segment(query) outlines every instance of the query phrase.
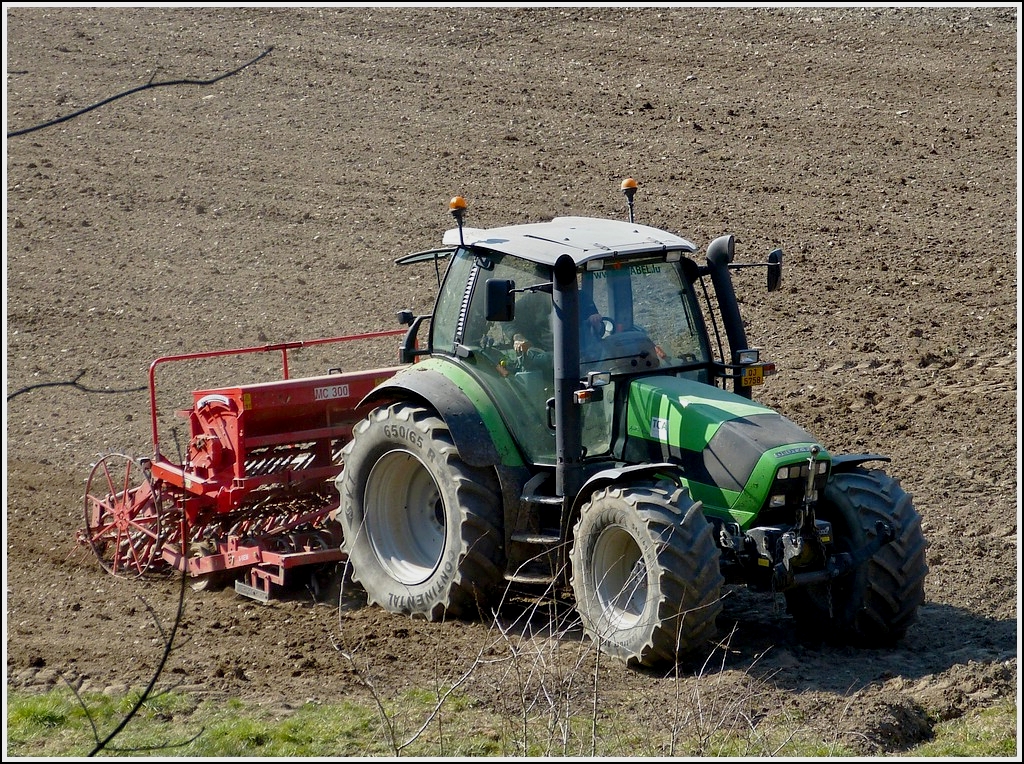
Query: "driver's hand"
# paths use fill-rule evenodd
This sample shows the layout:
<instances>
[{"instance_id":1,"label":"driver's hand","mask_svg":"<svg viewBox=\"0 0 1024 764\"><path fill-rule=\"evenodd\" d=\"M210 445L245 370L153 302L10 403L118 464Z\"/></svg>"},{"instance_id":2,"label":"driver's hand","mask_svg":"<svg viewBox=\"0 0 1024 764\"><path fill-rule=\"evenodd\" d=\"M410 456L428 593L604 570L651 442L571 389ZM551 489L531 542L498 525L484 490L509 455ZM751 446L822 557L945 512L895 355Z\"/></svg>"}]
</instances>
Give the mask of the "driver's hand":
<instances>
[{"instance_id":1,"label":"driver's hand","mask_svg":"<svg viewBox=\"0 0 1024 764\"><path fill-rule=\"evenodd\" d=\"M531 343L520 334L516 334L513 338L513 348L515 353L519 355L525 354L532 346Z\"/></svg>"}]
</instances>

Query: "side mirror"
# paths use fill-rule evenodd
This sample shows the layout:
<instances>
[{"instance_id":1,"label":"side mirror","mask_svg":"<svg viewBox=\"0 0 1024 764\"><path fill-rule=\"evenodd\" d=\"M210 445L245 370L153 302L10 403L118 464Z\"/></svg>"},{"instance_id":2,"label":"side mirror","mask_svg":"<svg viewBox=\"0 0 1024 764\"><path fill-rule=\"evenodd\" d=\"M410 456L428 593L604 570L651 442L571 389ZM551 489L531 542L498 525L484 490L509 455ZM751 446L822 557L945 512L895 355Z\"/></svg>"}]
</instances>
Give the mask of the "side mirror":
<instances>
[{"instance_id":1,"label":"side mirror","mask_svg":"<svg viewBox=\"0 0 1024 764\"><path fill-rule=\"evenodd\" d=\"M515 283L512 279L487 279L485 284L486 290L486 313L485 317L487 321L503 322L513 320L515 316L515 299L514 295Z\"/></svg>"},{"instance_id":2,"label":"side mirror","mask_svg":"<svg viewBox=\"0 0 1024 764\"><path fill-rule=\"evenodd\" d=\"M767 280L767 291L771 292L775 291L780 287L782 275L782 261L783 251L780 249L775 249L768 255Z\"/></svg>"}]
</instances>

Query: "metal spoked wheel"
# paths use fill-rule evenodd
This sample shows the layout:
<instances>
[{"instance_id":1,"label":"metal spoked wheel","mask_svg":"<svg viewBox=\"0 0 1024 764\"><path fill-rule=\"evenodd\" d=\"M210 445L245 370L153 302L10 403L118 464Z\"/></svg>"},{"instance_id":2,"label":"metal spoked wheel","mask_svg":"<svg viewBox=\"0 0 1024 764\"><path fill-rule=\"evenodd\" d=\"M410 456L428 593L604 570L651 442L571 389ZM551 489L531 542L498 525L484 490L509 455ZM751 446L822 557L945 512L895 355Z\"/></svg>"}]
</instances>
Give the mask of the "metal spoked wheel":
<instances>
[{"instance_id":1,"label":"metal spoked wheel","mask_svg":"<svg viewBox=\"0 0 1024 764\"><path fill-rule=\"evenodd\" d=\"M161 528L161 503L150 474L137 459L120 454L111 454L102 458L94 467L87 481L84 502L85 527L86 539L103 568L113 575L128 578L138 578L150 571L158 560L161 564L160 551L162 545Z\"/></svg>"}]
</instances>

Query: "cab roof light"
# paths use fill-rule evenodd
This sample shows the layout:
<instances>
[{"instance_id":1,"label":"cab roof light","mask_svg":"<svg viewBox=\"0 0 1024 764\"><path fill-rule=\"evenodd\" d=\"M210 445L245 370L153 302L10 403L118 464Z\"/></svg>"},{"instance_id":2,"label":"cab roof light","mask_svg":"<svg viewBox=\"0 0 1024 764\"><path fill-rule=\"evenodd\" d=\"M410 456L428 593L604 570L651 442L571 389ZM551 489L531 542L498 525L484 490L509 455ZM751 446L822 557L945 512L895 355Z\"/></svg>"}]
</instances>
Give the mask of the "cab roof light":
<instances>
[{"instance_id":1,"label":"cab roof light","mask_svg":"<svg viewBox=\"0 0 1024 764\"><path fill-rule=\"evenodd\" d=\"M465 246L463 234L464 216L467 206L466 200L461 196L454 196L449 203L449 210L456 221L458 226L460 238L460 245Z\"/></svg>"},{"instance_id":2,"label":"cab roof light","mask_svg":"<svg viewBox=\"0 0 1024 764\"><path fill-rule=\"evenodd\" d=\"M627 201L630 223L634 223L634 199L638 186L637 182L632 178L627 178L622 181L620 188L626 197Z\"/></svg>"}]
</instances>

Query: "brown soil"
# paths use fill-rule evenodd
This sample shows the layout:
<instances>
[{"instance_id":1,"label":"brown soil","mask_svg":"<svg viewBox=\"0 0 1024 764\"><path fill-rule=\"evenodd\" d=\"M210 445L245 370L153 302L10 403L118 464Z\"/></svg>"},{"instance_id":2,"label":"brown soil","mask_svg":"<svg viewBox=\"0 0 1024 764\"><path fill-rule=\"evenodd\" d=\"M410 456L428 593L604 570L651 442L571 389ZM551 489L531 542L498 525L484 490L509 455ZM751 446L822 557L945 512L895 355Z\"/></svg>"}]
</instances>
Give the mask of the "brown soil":
<instances>
[{"instance_id":1,"label":"brown soil","mask_svg":"<svg viewBox=\"0 0 1024 764\"><path fill-rule=\"evenodd\" d=\"M273 49L250 67L210 85L184 84L141 90L61 123L7 138L6 311L6 667L8 688L47 689L66 679L85 690L143 684L155 669L161 643L147 603L166 627L173 621L176 581L122 581L103 572L89 551L75 544L85 478L102 453L151 454L147 366L161 355L395 328L396 309L429 312L437 282L427 266L395 267L395 257L439 244L452 195L469 199L469 225L485 227L572 214L624 217L619 180L638 178L637 219L706 244L719 234L736 233L739 259L756 262L778 245L786 251L784 289L765 295L761 278L737 276L750 338L780 370L757 395L819 436L830 451L886 453L923 518L930 570L918 621L894 650L859 650L800 643L779 601L732 591L720 624L730 647L697 672L717 698L748 698L730 709L761 721L799 713L808 728L866 753L898 752L927 738L934 723L1014 700L1018 685L1017 265L1018 12L1015 7L894 9L538 8L44 8L7 6L7 131L30 128L149 82L213 78ZM509 700L499 680L508 658L495 629L476 623L424 623L361 606L351 589L339 611L336 588L316 601L302 589L263 605L228 590L188 593L181 637L165 676L187 689L294 707L306 701L369 697L343 646L386 695L458 676L483 649L500 659L480 668L461 689L498 709ZM673 681L602 661L599 680L601 708L633 714L639 728L660 729L681 693ZM548 643L546 610L533 618L532 650ZM570 633L559 644L567 661L575 648Z\"/></svg>"}]
</instances>

